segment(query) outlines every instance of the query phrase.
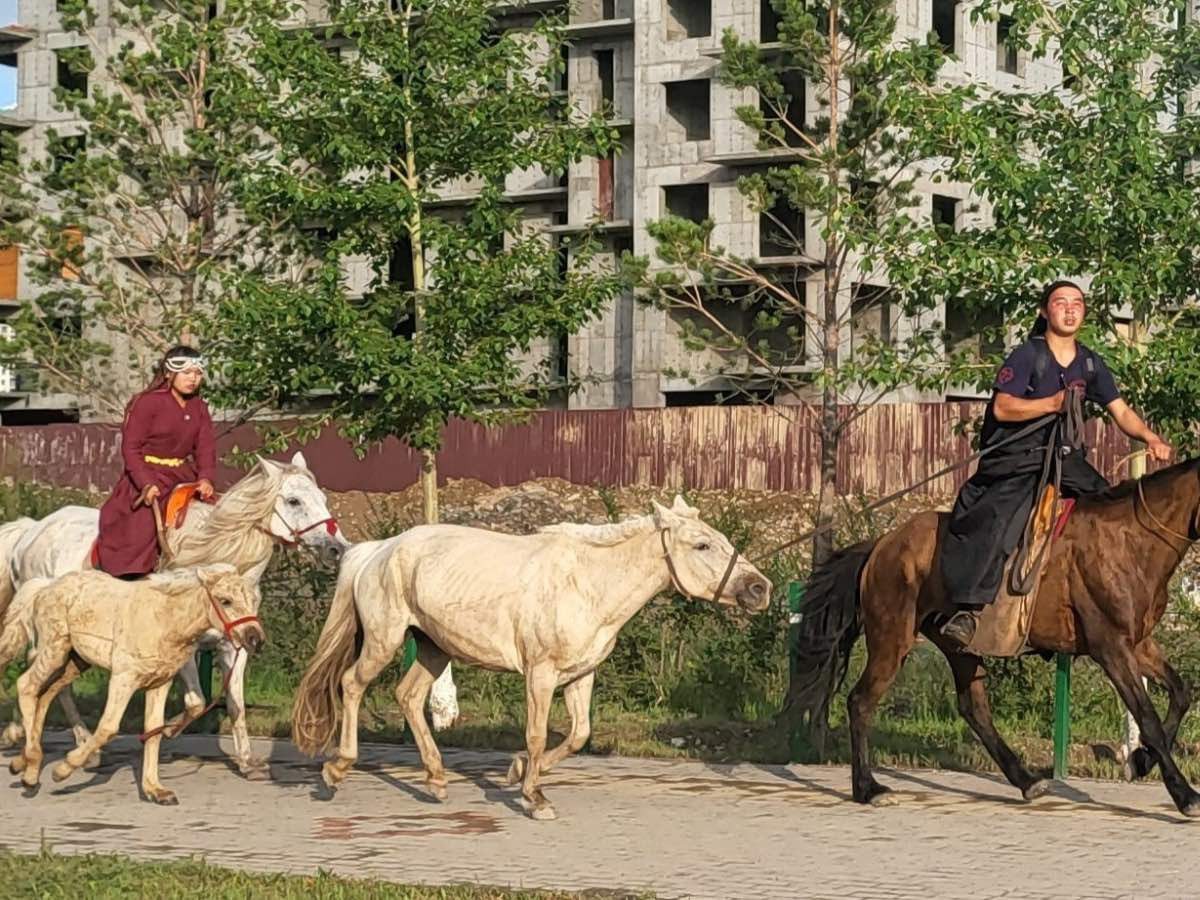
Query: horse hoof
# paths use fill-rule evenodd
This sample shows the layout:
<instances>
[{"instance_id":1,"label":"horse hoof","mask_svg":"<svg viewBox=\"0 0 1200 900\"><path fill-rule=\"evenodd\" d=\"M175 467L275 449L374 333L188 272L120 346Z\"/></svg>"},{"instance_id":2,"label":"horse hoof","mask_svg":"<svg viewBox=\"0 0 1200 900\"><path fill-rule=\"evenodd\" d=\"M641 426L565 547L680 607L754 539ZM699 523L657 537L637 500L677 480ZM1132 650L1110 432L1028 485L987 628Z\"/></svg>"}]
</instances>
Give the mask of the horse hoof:
<instances>
[{"instance_id":1,"label":"horse hoof","mask_svg":"<svg viewBox=\"0 0 1200 900\"><path fill-rule=\"evenodd\" d=\"M439 802L445 802L448 797L447 788L443 785L434 785L430 784L428 788L430 795Z\"/></svg>"},{"instance_id":2,"label":"horse hoof","mask_svg":"<svg viewBox=\"0 0 1200 900\"><path fill-rule=\"evenodd\" d=\"M21 795L26 798L33 798L37 796L40 791L41 784L37 783L31 785L25 784Z\"/></svg>"},{"instance_id":3,"label":"horse hoof","mask_svg":"<svg viewBox=\"0 0 1200 900\"><path fill-rule=\"evenodd\" d=\"M322 782L331 789L336 789L345 776L332 761L323 764L321 772L322 778Z\"/></svg>"},{"instance_id":4,"label":"horse hoof","mask_svg":"<svg viewBox=\"0 0 1200 900\"><path fill-rule=\"evenodd\" d=\"M311 799L322 802L328 802L333 800L337 792L336 787L328 784L322 779L313 789L310 793Z\"/></svg>"},{"instance_id":5,"label":"horse hoof","mask_svg":"<svg viewBox=\"0 0 1200 900\"><path fill-rule=\"evenodd\" d=\"M1189 801L1179 807L1181 814L1189 818L1196 818L1200 817L1200 794L1193 793Z\"/></svg>"},{"instance_id":6,"label":"horse hoof","mask_svg":"<svg viewBox=\"0 0 1200 900\"><path fill-rule=\"evenodd\" d=\"M891 789L880 787L881 788L868 799L868 804L874 808L884 808L898 805L900 801L899 798Z\"/></svg>"},{"instance_id":7,"label":"horse hoof","mask_svg":"<svg viewBox=\"0 0 1200 900\"><path fill-rule=\"evenodd\" d=\"M1047 779L1038 779L1022 791L1023 799L1027 802L1031 802L1044 795L1049 791L1051 784Z\"/></svg>"},{"instance_id":8,"label":"horse hoof","mask_svg":"<svg viewBox=\"0 0 1200 900\"><path fill-rule=\"evenodd\" d=\"M10 773L14 775L18 775L22 773L26 767L26 758L22 755L18 755L11 760L9 765Z\"/></svg>"},{"instance_id":9,"label":"horse hoof","mask_svg":"<svg viewBox=\"0 0 1200 900\"><path fill-rule=\"evenodd\" d=\"M519 783L523 780L525 772L525 762L524 757L517 755L513 759L505 779L506 786L513 786Z\"/></svg>"},{"instance_id":10,"label":"horse hoof","mask_svg":"<svg viewBox=\"0 0 1200 900\"><path fill-rule=\"evenodd\" d=\"M545 821L555 820L557 816L556 810L551 805L543 805L545 806L535 807L530 811L530 815L534 820Z\"/></svg>"},{"instance_id":11,"label":"horse hoof","mask_svg":"<svg viewBox=\"0 0 1200 900\"><path fill-rule=\"evenodd\" d=\"M55 782L61 782L69 778L74 771L74 767L64 761L56 765L52 771L52 777Z\"/></svg>"},{"instance_id":12,"label":"horse hoof","mask_svg":"<svg viewBox=\"0 0 1200 900\"><path fill-rule=\"evenodd\" d=\"M164 789L150 794L149 798L154 804L165 806L175 806L179 805L179 801L176 795L172 792Z\"/></svg>"},{"instance_id":13,"label":"horse hoof","mask_svg":"<svg viewBox=\"0 0 1200 900\"><path fill-rule=\"evenodd\" d=\"M238 763L239 774L248 781L265 781L270 780L270 770L268 765L265 760L254 759L244 763Z\"/></svg>"}]
</instances>

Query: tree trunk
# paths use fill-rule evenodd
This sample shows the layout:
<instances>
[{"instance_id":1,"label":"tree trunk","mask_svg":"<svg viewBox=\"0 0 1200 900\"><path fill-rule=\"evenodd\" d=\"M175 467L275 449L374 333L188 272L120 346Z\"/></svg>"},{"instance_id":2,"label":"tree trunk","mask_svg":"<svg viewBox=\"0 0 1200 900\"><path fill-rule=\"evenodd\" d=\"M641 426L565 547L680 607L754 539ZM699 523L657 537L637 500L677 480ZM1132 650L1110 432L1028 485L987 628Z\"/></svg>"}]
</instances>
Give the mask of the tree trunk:
<instances>
[{"instance_id":1,"label":"tree trunk","mask_svg":"<svg viewBox=\"0 0 1200 900\"><path fill-rule=\"evenodd\" d=\"M425 450L422 454L422 464L420 477L422 493L424 520L425 524L437 524L439 520L436 455L433 451Z\"/></svg>"}]
</instances>

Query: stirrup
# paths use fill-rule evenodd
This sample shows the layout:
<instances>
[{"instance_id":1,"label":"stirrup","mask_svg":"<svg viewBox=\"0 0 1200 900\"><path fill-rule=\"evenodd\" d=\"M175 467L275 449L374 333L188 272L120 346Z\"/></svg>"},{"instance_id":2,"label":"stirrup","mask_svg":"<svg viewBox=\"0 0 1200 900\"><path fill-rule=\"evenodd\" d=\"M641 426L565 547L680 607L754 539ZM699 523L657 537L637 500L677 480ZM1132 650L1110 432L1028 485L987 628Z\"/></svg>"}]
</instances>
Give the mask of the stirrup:
<instances>
[{"instance_id":1,"label":"stirrup","mask_svg":"<svg viewBox=\"0 0 1200 900\"><path fill-rule=\"evenodd\" d=\"M956 642L959 646L964 648L969 645L975 634L978 623L979 610L964 609L956 612L943 624L940 630L940 634Z\"/></svg>"}]
</instances>

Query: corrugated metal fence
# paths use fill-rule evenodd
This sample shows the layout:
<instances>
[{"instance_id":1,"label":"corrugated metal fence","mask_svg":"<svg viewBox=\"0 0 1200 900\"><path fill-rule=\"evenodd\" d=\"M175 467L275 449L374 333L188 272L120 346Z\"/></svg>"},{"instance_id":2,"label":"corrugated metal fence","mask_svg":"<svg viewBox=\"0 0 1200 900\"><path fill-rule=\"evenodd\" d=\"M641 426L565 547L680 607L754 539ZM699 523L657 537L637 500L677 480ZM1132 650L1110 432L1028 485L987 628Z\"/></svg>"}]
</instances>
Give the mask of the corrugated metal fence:
<instances>
[{"instance_id":1,"label":"corrugated metal fence","mask_svg":"<svg viewBox=\"0 0 1200 900\"><path fill-rule=\"evenodd\" d=\"M457 420L447 428L438 473L444 478L473 478L495 485L509 485L539 477L556 477L580 484L646 484L673 488L738 489L815 492L819 474L818 437L811 414L799 407L691 407L685 408L540 412L523 424L491 429ZM969 430L983 410L980 403L883 404L861 413L847 425L839 452L838 479L840 492L880 495L902 488L971 453ZM0 476L78 487L109 488L121 470L119 429L106 424L0 428ZM358 459L349 443L331 429L303 448L311 467L327 490L397 491L411 485L418 476L418 456L394 440ZM1094 463L1108 476L1129 447L1114 427L1089 426ZM221 451L260 446L252 427L241 427L221 437ZM938 495L951 494L967 475L962 471L929 483L921 492ZM218 476L223 486L238 478L238 470L225 467ZM842 409L844 419L855 416L853 408Z\"/></svg>"}]
</instances>

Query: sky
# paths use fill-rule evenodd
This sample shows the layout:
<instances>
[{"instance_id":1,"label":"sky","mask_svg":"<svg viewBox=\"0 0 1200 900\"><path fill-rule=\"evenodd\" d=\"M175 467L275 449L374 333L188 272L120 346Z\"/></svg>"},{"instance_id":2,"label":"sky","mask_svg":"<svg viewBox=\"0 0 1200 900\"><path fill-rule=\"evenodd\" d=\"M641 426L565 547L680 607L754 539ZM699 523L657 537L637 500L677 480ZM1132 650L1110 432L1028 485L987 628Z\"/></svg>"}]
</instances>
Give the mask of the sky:
<instances>
[{"instance_id":1,"label":"sky","mask_svg":"<svg viewBox=\"0 0 1200 900\"><path fill-rule=\"evenodd\" d=\"M16 68L0 68L0 108L7 108L16 105ZM12 24L17 21L17 0L0 0L0 26Z\"/></svg>"}]
</instances>

